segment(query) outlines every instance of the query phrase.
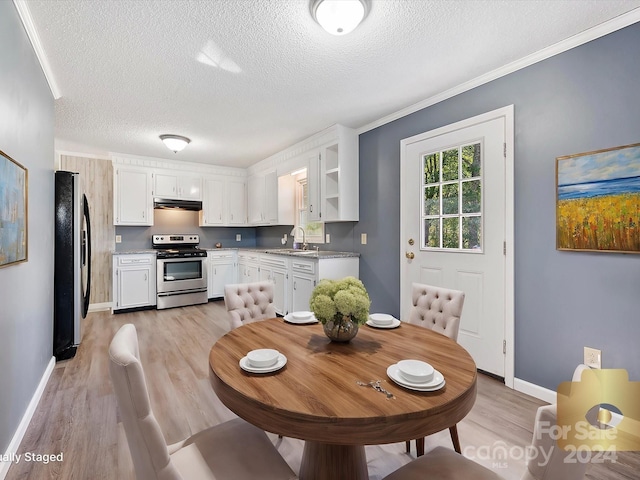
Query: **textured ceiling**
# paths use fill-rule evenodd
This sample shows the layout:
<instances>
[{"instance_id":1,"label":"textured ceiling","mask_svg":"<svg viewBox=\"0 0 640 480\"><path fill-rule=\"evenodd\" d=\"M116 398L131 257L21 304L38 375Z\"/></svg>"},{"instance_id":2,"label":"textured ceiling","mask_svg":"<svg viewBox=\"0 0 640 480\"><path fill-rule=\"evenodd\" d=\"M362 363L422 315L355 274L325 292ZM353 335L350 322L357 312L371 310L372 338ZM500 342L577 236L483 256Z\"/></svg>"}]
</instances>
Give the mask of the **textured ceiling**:
<instances>
[{"instance_id":1,"label":"textured ceiling","mask_svg":"<svg viewBox=\"0 0 640 480\"><path fill-rule=\"evenodd\" d=\"M116 152L205 163L242 167L251 165L335 123L357 128L505 65L640 6L640 0L520 0L516 1L446 0L373 0L370 14L352 34L339 37L329 35L310 18L308 0L78 0L72 1L26 0L27 5L62 97L55 102L55 126L58 145L90 151ZM165 132L191 137L192 143L181 153L173 154L157 138Z\"/></svg>"}]
</instances>

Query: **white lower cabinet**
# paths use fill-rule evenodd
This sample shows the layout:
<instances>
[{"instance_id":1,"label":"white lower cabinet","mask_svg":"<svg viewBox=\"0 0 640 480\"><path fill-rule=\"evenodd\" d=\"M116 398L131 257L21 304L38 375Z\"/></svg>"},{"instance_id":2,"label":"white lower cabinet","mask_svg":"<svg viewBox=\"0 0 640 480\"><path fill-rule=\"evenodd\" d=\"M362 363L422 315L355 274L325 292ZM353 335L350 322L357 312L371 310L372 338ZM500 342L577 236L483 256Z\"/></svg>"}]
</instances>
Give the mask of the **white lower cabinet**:
<instances>
[{"instance_id":1,"label":"white lower cabinet","mask_svg":"<svg viewBox=\"0 0 640 480\"><path fill-rule=\"evenodd\" d=\"M274 285L274 306L277 313L283 315L287 313L289 290L289 275L288 271L289 263L287 256L282 256L266 254L260 254L260 280L264 281L268 281Z\"/></svg>"},{"instance_id":2,"label":"white lower cabinet","mask_svg":"<svg viewBox=\"0 0 640 480\"><path fill-rule=\"evenodd\" d=\"M238 283L251 283L260 281L259 270L259 252L238 252L238 275L237 279Z\"/></svg>"},{"instance_id":3,"label":"white lower cabinet","mask_svg":"<svg viewBox=\"0 0 640 480\"><path fill-rule=\"evenodd\" d=\"M207 256L208 278L207 276L208 286L208 298L216 298L224 296L224 288L226 284L231 284L236 283L237 257L236 252L231 250L224 251L208 251Z\"/></svg>"},{"instance_id":4,"label":"white lower cabinet","mask_svg":"<svg viewBox=\"0 0 640 480\"><path fill-rule=\"evenodd\" d=\"M156 305L156 254L113 254L113 284L114 310L151 306Z\"/></svg>"}]
</instances>

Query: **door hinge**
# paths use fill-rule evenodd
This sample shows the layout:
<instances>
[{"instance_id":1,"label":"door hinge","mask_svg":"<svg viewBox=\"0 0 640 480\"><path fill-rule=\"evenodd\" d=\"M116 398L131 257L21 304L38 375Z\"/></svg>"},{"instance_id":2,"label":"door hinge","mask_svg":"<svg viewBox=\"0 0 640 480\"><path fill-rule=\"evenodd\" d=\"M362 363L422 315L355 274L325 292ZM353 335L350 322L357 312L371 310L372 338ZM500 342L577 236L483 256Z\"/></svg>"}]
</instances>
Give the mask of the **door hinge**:
<instances>
[{"instance_id":1,"label":"door hinge","mask_svg":"<svg viewBox=\"0 0 640 480\"><path fill-rule=\"evenodd\" d=\"M506 241L503 241L503 255L506 255Z\"/></svg>"},{"instance_id":2,"label":"door hinge","mask_svg":"<svg viewBox=\"0 0 640 480\"><path fill-rule=\"evenodd\" d=\"M503 143L503 155L506 160L507 152L507 143L505 143L507 142Z\"/></svg>"},{"instance_id":3,"label":"door hinge","mask_svg":"<svg viewBox=\"0 0 640 480\"><path fill-rule=\"evenodd\" d=\"M506 340L503 340L503 354L507 355L506 354Z\"/></svg>"}]
</instances>

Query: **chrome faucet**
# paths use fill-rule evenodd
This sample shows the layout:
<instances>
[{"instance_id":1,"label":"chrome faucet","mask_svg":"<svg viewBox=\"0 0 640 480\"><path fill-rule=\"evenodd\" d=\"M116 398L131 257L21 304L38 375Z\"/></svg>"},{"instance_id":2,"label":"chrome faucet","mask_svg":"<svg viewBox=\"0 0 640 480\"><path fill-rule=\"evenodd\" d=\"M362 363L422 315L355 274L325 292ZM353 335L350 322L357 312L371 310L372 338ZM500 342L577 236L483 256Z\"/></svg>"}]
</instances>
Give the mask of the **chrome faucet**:
<instances>
[{"instance_id":1,"label":"chrome faucet","mask_svg":"<svg viewBox=\"0 0 640 480\"><path fill-rule=\"evenodd\" d=\"M302 226L294 226L290 234L294 240L295 242L295 233L296 229L299 229L302 233L303 241L302 246L302 250L307 250L307 246L305 232Z\"/></svg>"}]
</instances>

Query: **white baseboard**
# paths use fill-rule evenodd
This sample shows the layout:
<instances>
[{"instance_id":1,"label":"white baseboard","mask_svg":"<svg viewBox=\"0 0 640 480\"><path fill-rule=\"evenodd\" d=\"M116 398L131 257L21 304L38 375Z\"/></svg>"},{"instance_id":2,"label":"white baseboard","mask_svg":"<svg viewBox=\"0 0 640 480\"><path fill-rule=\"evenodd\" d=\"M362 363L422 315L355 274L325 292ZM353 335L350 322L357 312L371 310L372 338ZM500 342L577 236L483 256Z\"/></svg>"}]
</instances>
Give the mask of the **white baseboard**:
<instances>
[{"instance_id":1,"label":"white baseboard","mask_svg":"<svg viewBox=\"0 0 640 480\"><path fill-rule=\"evenodd\" d=\"M93 312L111 310L113 306L112 302L103 302L105 303L101 303L91 304L89 305L88 312Z\"/></svg>"},{"instance_id":2,"label":"white baseboard","mask_svg":"<svg viewBox=\"0 0 640 480\"><path fill-rule=\"evenodd\" d=\"M557 392L537 385L517 378L514 378L514 389L518 391L534 397L544 401L550 404L556 404Z\"/></svg>"},{"instance_id":3,"label":"white baseboard","mask_svg":"<svg viewBox=\"0 0 640 480\"><path fill-rule=\"evenodd\" d=\"M55 357L52 357L27 408L21 421L4 455L5 458L10 458L17 451L24 436L50 377L56 362ZM4 480L11 465L11 461L2 461L0 464L0 480Z\"/></svg>"}]
</instances>

